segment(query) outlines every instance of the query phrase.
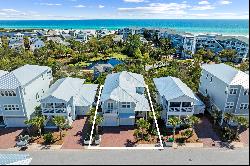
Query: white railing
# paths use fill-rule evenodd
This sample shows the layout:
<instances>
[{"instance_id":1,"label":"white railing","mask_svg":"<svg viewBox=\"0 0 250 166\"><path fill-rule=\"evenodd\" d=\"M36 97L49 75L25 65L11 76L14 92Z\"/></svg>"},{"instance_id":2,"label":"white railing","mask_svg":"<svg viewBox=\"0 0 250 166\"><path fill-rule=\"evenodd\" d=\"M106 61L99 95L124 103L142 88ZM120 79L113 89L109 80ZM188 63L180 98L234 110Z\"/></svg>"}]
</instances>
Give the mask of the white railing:
<instances>
[{"instance_id":1,"label":"white railing","mask_svg":"<svg viewBox=\"0 0 250 166\"><path fill-rule=\"evenodd\" d=\"M169 107L169 112L192 112L193 111L193 107Z\"/></svg>"}]
</instances>

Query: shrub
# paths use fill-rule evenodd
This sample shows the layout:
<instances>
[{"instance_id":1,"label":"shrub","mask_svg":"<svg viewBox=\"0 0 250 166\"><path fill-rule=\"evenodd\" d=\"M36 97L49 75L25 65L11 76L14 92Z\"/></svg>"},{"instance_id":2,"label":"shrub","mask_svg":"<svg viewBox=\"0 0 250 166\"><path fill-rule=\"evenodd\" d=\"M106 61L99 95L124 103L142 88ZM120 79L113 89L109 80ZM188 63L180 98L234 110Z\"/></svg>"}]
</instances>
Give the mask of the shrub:
<instances>
[{"instance_id":1,"label":"shrub","mask_svg":"<svg viewBox=\"0 0 250 166\"><path fill-rule=\"evenodd\" d=\"M168 142L174 142L174 138L170 138L169 137Z\"/></svg>"},{"instance_id":2,"label":"shrub","mask_svg":"<svg viewBox=\"0 0 250 166\"><path fill-rule=\"evenodd\" d=\"M187 139L191 137L192 137L193 133L192 130L185 130L185 131L181 133L181 135L187 138Z\"/></svg>"},{"instance_id":3,"label":"shrub","mask_svg":"<svg viewBox=\"0 0 250 166\"><path fill-rule=\"evenodd\" d=\"M44 142L48 144L52 143L54 139L52 133L48 133L43 135Z\"/></svg>"},{"instance_id":4,"label":"shrub","mask_svg":"<svg viewBox=\"0 0 250 166\"><path fill-rule=\"evenodd\" d=\"M176 141L178 143L185 143L185 141L186 139L182 137L181 138L177 138Z\"/></svg>"}]
</instances>

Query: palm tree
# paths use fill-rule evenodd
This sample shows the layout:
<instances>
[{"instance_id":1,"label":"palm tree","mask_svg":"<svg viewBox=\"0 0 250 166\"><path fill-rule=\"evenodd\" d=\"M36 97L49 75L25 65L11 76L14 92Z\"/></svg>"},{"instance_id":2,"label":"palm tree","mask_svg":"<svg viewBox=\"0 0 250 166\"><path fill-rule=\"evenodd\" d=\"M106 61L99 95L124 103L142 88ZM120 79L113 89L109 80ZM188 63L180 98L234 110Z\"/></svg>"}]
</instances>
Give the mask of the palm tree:
<instances>
[{"instance_id":1,"label":"palm tree","mask_svg":"<svg viewBox=\"0 0 250 166\"><path fill-rule=\"evenodd\" d=\"M200 119L198 117L191 115L193 116L189 116L188 115L187 120L192 129L192 133L194 129L194 127L195 125L199 123Z\"/></svg>"},{"instance_id":2,"label":"palm tree","mask_svg":"<svg viewBox=\"0 0 250 166\"><path fill-rule=\"evenodd\" d=\"M170 117L172 118L168 119L168 123L173 127L173 139L175 139L175 135L176 127L182 123L180 119L178 117L174 116L175 117Z\"/></svg>"},{"instance_id":3,"label":"palm tree","mask_svg":"<svg viewBox=\"0 0 250 166\"><path fill-rule=\"evenodd\" d=\"M66 124L66 120L65 117L61 116L57 116L53 118L53 121L58 128L59 128L60 134L60 141L62 138L62 129L65 124Z\"/></svg>"},{"instance_id":4,"label":"palm tree","mask_svg":"<svg viewBox=\"0 0 250 166\"><path fill-rule=\"evenodd\" d=\"M98 114L96 115L95 124L95 128L97 135L98 133L98 129L99 125L103 122L104 118L100 115ZM89 110L87 114L88 115L90 116L89 119L90 124L93 125L94 121L95 112L95 108L93 108Z\"/></svg>"},{"instance_id":5,"label":"palm tree","mask_svg":"<svg viewBox=\"0 0 250 166\"><path fill-rule=\"evenodd\" d=\"M237 123L236 138L238 138L239 132L241 126L244 127L248 127L249 126L249 122L248 121L245 117L239 116L234 116L233 120L236 124Z\"/></svg>"},{"instance_id":6,"label":"palm tree","mask_svg":"<svg viewBox=\"0 0 250 166\"><path fill-rule=\"evenodd\" d=\"M227 124L234 118L234 115L231 113L226 112L224 115L224 119Z\"/></svg>"},{"instance_id":7,"label":"palm tree","mask_svg":"<svg viewBox=\"0 0 250 166\"><path fill-rule=\"evenodd\" d=\"M144 139L144 136L148 134L148 130L150 127L150 123L145 120L142 118L140 118L140 119L136 121L136 122L138 129L137 131L134 131L141 135L141 139Z\"/></svg>"},{"instance_id":8,"label":"palm tree","mask_svg":"<svg viewBox=\"0 0 250 166\"><path fill-rule=\"evenodd\" d=\"M213 121L214 123L212 124L216 125L216 123L220 116L221 116L221 112L220 112L217 110L213 109L211 112L212 118L213 116Z\"/></svg>"},{"instance_id":9,"label":"palm tree","mask_svg":"<svg viewBox=\"0 0 250 166\"><path fill-rule=\"evenodd\" d=\"M37 128L39 133L40 138L42 135L42 131L41 131L45 121L45 117L43 116L37 116L29 120L26 120L24 123L28 125L31 125Z\"/></svg>"}]
</instances>

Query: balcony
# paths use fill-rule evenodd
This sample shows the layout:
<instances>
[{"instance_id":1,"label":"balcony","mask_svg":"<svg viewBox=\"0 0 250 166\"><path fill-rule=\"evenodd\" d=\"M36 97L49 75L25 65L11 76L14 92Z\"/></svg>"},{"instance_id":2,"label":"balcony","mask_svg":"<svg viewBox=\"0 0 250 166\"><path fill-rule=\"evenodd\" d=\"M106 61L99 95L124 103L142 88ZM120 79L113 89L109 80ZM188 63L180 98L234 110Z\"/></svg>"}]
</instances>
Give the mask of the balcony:
<instances>
[{"instance_id":1,"label":"balcony","mask_svg":"<svg viewBox=\"0 0 250 166\"><path fill-rule=\"evenodd\" d=\"M42 111L43 114L66 114L67 113L67 109L63 108L54 109L44 108Z\"/></svg>"},{"instance_id":2,"label":"balcony","mask_svg":"<svg viewBox=\"0 0 250 166\"><path fill-rule=\"evenodd\" d=\"M193 107L170 107L169 110L169 112L192 112L193 111Z\"/></svg>"}]
</instances>

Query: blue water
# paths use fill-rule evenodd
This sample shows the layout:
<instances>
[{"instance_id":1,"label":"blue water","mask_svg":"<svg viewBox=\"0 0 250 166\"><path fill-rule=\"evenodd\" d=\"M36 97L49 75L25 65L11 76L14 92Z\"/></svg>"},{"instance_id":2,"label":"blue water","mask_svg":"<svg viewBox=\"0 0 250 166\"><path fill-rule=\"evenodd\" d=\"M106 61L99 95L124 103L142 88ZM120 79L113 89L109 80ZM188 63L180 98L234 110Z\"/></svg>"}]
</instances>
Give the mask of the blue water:
<instances>
[{"instance_id":1,"label":"blue water","mask_svg":"<svg viewBox=\"0 0 250 166\"><path fill-rule=\"evenodd\" d=\"M217 33L224 34L245 35L249 35L249 20L204 20L178 19L180 20L172 19L167 20L157 19L145 19L147 20L139 19L114 19L112 20L17 20L0 20L0 28L30 29L33 28L56 29L99 29L104 28L111 29L115 29L127 27L140 27L163 28L170 28L182 31L194 33Z\"/></svg>"}]
</instances>

